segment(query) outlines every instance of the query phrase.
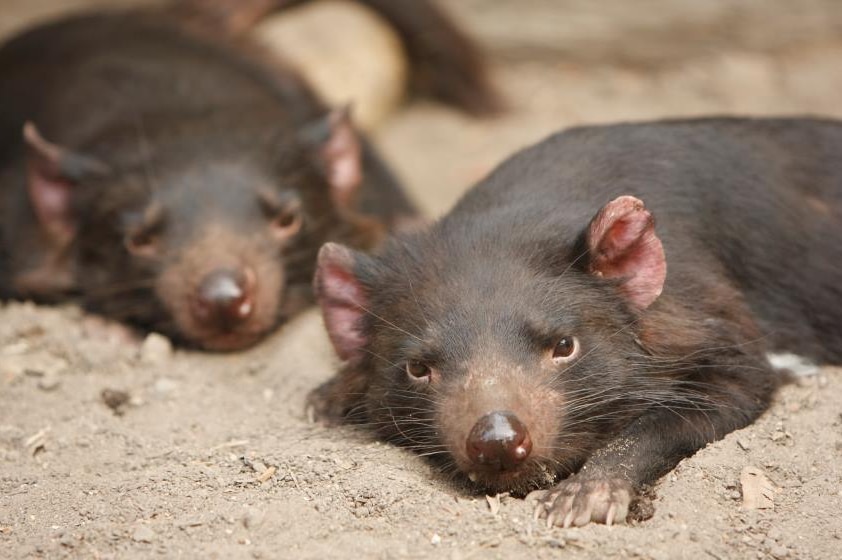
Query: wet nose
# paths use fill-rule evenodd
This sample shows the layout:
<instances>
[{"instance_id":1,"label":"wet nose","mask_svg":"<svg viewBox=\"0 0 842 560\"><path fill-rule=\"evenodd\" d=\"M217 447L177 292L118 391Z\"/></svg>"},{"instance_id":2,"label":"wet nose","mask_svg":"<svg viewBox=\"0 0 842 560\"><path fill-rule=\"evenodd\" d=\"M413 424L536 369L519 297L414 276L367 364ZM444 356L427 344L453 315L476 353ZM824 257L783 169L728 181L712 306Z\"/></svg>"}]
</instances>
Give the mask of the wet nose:
<instances>
[{"instance_id":1,"label":"wet nose","mask_svg":"<svg viewBox=\"0 0 842 560\"><path fill-rule=\"evenodd\" d=\"M487 414L478 420L467 437L466 447L469 458L476 464L502 471L514 469L531 455L532 443L527 428L517 417L514 413L507 411L496 411Z\"/></svg>"},{"instance_id":2,"label":"wet nose","mask_svg":"<svg viewBox=\"0 0 842 560\"><path fill-rule=\"evenodd\" d=\"M252 291L247 273L239 270L225 269L217 269L206 275L201 282L197 290L195 315L198 320L204 323L214 323L218 326L230 328L247 319L253 313L253 304Z\"/></svg>"}]
</instances>

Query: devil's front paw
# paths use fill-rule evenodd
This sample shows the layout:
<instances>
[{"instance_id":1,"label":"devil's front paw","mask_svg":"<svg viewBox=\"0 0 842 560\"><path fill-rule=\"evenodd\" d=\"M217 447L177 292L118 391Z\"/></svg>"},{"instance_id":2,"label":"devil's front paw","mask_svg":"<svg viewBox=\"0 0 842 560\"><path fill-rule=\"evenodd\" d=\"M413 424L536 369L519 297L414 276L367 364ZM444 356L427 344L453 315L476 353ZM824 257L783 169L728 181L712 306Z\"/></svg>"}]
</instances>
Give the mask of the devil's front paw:
<instances>
[{"instance_id":1,"label":"devil's front paw","mask_svg":"<svg viewBox=\"0 0 842 560\"><path fill-rule=\"evenodd\" d=\"M311 423L316 423L328 426L334 426L342 424L344 422L347 410L347 399L343 398L337 391L337 385L333 379L310 392L307 397L305 409L307 418Z\"/></svg>"},{"instance_id":2,"label":"devil's front paw","mask_svg":"<svg viewBox=\"0 0 842 560\"><path fill-rule=\"evenodd\" d=\"M539 497L534 518L546 517L548 526L562 526L566 528L573 526L583 526L591 522L605 523L607 525L625 521L634 493L632 486L625 480L617 478L584 479L573 475Z\"/></svg>"}]
</instances>

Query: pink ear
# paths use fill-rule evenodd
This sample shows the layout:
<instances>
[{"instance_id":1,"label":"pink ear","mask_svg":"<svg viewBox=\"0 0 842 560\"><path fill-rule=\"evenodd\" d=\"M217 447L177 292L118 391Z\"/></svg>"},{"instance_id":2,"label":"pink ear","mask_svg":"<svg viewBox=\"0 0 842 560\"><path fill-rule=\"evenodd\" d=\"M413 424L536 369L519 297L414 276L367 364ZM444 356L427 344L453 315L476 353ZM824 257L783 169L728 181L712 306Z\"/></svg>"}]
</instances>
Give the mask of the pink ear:
<instances>
[{"instance_id":1,"label":"pink ear","mask_svg":"<svg viewBox=\"0 0 842 560\"><path fill-rule=\"evenodd\" d=\"M60 165L66 153L62 148L45 140L32 122L26 122L23 129L23 137L28 149L27 162L27 180L29 197L38 221L50 239L57 245L65 245L75 234L75 224L71 210L71 198L72 182L62 176Z\"/></svg>"},{"instance_id":2,"label":"pink ear","mask_svg":"<svg viewBox=\"0 0 842 560\"><path fill-rule=\"evenodd\" d=\"M351 121L348 107L330 112L328 117L329 135L327 139L320 148L320 155L325 167L334 202L340 208L348 207L352 202L357 189L362 179L362 151L359 139Z\"/></svg>"},{"instance_id":3,"label":"pink ear","mask_svg":"<svg viewBox=\"0 0 842 560\"><path fill-rule=\"evenodd\" d=\"M593 274L607 278L621 279L621 289L632 304L639 309L646 309L661 294L666 274L666 262L662 243L655 233L653 217L641 200L631 196L622 196L606 204L592 220L588 229L587 238L590 254L589 271Z\"/></svg>"},{"instance_id":4,"label":"pink ear","mask_svg":"<svg viewBox=\"0 0 842 560\"><path fill-rule=\"evenodd\" d=\"M41 226L50 240L56 247L63 247L72 239L76 231L76 221L73 215L72 200L74 189L77 181L95 176L102 177L110 172L108 166L95 159L75 153L45 140L33 123L26 122L23 128L23 137L27 150L27 182L28 192L32 207Z\"/></svg>"},{"instance_id":5,"label":"pink ear","mask_svg":"<svg viewBox=\"0 0 842 560\"><path fill-rule=\"evenodd\" d=\"M362 350L367 341L361 321L366 312L367 298L363 288L353 270L355 261L354 253L344 246L334 243L326 243L319 252L314 284L317 301L321 308L327 332L339 357L343 360L355 360L361 357Z\"/></svg>"}]
</instances>

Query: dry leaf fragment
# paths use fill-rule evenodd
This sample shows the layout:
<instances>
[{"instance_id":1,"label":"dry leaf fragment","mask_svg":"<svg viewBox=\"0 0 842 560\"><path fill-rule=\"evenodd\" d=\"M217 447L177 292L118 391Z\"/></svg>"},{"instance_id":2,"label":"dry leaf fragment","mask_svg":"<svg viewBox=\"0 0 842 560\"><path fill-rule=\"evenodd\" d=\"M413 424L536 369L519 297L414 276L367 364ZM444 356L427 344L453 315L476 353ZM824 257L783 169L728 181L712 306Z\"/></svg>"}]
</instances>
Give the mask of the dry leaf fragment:
<instances>
[{"instance_id":1,"label":"dry leaf fragment","mask_svg":"<svg viewBox=\"0 0 842 560\"><path fill-rule=\"evenodd\" d=\"M774 508L774 497L776 489L772 483L766 476L761 469L753 466L747 466L743 468L740 476L743 498L743 509L749 510L758 509L770 509Z\"/></svg>"},{"instance_id":2,"label":"dry leaf fragment","mask_svg":"<svg viewBox=\"0 0 842 560\"><path fill-rule=\"evenodd\" d=\"M272 466L265 469L257 478L258 482L263 483L270 479L276 472L278 468Z\"/></svg>"}]
</instances>

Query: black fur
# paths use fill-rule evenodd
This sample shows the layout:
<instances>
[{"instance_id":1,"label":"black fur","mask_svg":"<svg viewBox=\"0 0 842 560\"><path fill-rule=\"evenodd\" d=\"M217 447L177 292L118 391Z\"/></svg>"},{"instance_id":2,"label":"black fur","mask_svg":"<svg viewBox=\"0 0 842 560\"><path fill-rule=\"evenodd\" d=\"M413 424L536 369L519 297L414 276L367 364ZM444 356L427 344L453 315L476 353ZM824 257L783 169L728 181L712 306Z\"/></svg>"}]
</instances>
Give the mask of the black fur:
<instances>
[{"instance_id":1,"label":"black fur","mask_svg":"<svg viewBox=\"0 0 842 560\"><path fill-rule=\"evenodd\" d=\"M356 208L338 208L333 204L317 151L305 132L325 118L329 110L293 72L270 63L247 45L209 38L157 13L118 13L73 16L23 32L0 49L0 219L0 295L52 301L75 297L91 310L184 339L153 287L154 280L170 263L134 260L124 246L128 227L153 201L164 205L169 215L168 244L187 245L200 226L216 223L244 236L260 233L267 222L254 193L268 188L281 197L291 194L300 198L306 215L305 231L281 252L272 247L254 248L272 263L287 259L286 283L296 304L278 309L278 321L311 299L310 285L317 247L328 239L345 239L361 247L372 246L372 225L390 226L415 211L395 179L363 138L363 179ZM60 266L74 280L39 294L20 293L13 284L15 276L42 265L47 251L26 188L27 151L21 135L26 120L33 122L49 141L104 163L111 171L104 177L80 177L73 191L79 225L74 244ZM229 174L213 172L219 164L229 165Z\"/></svg>"},{"instance_id":2,"label":"black fur","mask_svg":"<svg viewBox=\"0 0 842 560\"><path fill-rule=\"evenodd\" d=\"M329 421L357 420L372 426L382 437L444 459L443 464L458 468L461 441L448 443L448 434L460 427L459 411L447 410L477 364L500 385L501 403L527 397L539 421L549 420L553 449L532 459L518 476L486 474L477 483L489 490L525 490L547 484L547 473L563 476L577 471L574 491L562 485L546 507L552 512L557 496L617 491L651 483L697 449L752 421L765 410L784 376L770 367L764 355L769 351L790 351L825 363L842 361L842 122L813 119L738 119L721 118L574 128L558 134L511 157L463 198L449 214L425 232L394 239L376 258L355 254L353 271L366 298L358 329L367 343L339 374L310 397L316 413ZM618 282L590 275L586 235L589 222L606 203L623 194L640 198L652 214L666 255L667 271L664 291L646 311L638 312L620 292ZM570 365L552 368L546 362L555 342L570 334L580 339L583 355ZM420 361L433 367L441 378L427 384L414 383L403 369L407 361ZM317 284L326 313L332 304L317 272ZM473 395L465 394L457 402L469 405ZM542 412L547 402L562 403Z\"/></svg>"}]
</instances>

